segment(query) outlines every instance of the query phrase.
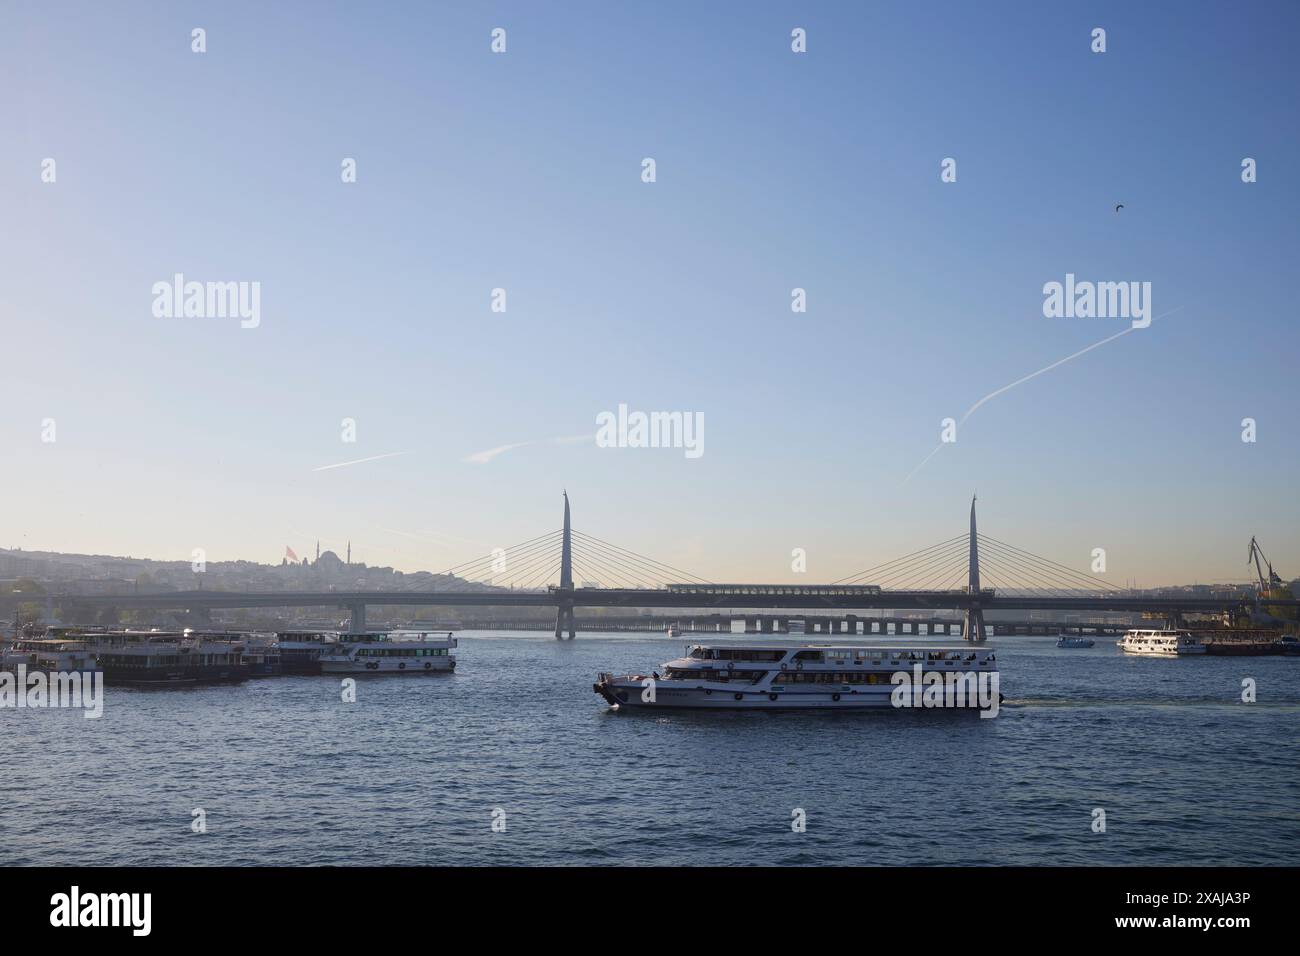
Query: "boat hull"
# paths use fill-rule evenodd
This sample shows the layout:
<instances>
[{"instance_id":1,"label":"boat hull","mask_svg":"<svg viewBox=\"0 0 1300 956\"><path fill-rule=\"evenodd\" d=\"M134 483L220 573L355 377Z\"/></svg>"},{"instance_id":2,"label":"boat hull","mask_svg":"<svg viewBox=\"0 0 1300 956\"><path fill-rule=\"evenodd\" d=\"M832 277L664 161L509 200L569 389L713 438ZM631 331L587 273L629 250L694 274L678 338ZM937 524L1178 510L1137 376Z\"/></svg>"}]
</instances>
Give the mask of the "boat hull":
<instances>
[{"instance_id":1,"label":"boat hull","mask_svg":"<svg viewBox=\"0 0 1300 956\"><path fill-rule=\"evenodd\" d=\"M348 674L352 675L405 674L409 675L443 673L453 672L455 668L455 660L444 658L440 660L412 661L414 662L377 660L363 661L333 661L321 660L320 666L322 674Z\"/></svg>"},{"instance_id":2,"label":"boat hull","mask_svg":"<svg viewBox=\"0 0 1300 956\"><path fill-rule=\"evenodd\" d=\"M102 669L106 685L147 687L166 686L191 686L213 684L240 683L250 679L252 667L247 664L234 665L203 665L176 667L119 668L109 666Z\"/></svg>"},{"instance_id":3,"label":"boat hull","mask_svg":"<svg viewBox=\"0 0 1300 956\"><path fill-rule=\"evenodd\" d=\"M1206 654L1206 649L1203 645L1191 648L1186 648L1175 650L1170 650L1126 647L1120 644L1122 652L1128 655L1137 656L1169 658L1191 656L1200 656Z\"/></svg>"},{"instance_id":4,"label":"boat hull","mask_svg":"<svg viewBox=\"0 0 1300 956\"><path fill-rule=\"evenodd\" d=\"M282 659L280 667L280 673L285 676L298 675L319 675L321 671L321 666L318 659L298 659L294 660Z\"/></svg>"},{"instance_id":5,"label":"boat hull","mask_svg":"<svg viewBox=\"0 0 1300 956\"><path fill-rule=\"evenodd\" d=\"M833 689L797 690L738 689L734 687L673 687L662 680L655 685L653 699L647 699L647 688L639 683L599 681L592 688L617 710L798 710L849 711L921 709L895 706L892 697L894 686L890 684L864 685L842 690ZM973 704L969 707L956 709L976 709Z\"/></svg>"}]
</instances>

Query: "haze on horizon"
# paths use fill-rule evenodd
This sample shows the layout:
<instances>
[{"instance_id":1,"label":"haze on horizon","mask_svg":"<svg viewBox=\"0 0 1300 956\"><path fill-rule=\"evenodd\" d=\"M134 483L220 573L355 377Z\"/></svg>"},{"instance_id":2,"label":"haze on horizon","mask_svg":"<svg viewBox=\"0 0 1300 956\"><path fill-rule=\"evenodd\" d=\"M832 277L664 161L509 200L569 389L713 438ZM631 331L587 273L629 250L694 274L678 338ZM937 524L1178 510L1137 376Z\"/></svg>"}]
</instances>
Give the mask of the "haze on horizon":
<instances>
[{"instance_id":1,"label":"haze on horizon","mask_svg":"<svg viewBox=\"0 0 1300 956\"><path fill-rule=\"evenodd\" d=\"M287 545L306 558L320 545L368 564L436 572L559 528L565 488L579 529L715 581L827 582L962 533L976 491L982 532L1082 570L1105 547L1109 585L1244 581L1251 534L1289 580L1300 574L1297 331L1290 278L1297 254L1297 6L1096 5L1087 14L1022 4L855 5L619 8L573 3L562 18L529 4L307 8L236 3L220 6L12 5L0 41L0 191L5 395L0 546L169 559L278 561ZM1125 329L1125 319L1044 317L1043 283L1079 280L1150 282L1156 321L987 400L932 457L942 426L996 391ZM260 320L155 317L151 287L179 273L199 281L261 283ZM597 447L596 417L620 407L703 415L705 450ZM508 29L508 52L490 52L490 30ZM808 30L808 53L790 52L794 26ZM1241 182L1242 157L1258 161L1258 182ZM1089 32L1105 27L1108 51L1091 53ZM207 53L190 52L193 27L206 29ZM944 158L957 159L957 182L939 181ZM340 182L343 159L356 158L357 182ZM57 160L57 182L41 182L42 159ZM807 312L791 312L793 288L807 290ZM807 551L807 573L791 571L792 549ZM656 159L656 182L641 181L643 158ZM506 312L490 309L495 288L508 291Z\"/></svg>"}]
</instances>

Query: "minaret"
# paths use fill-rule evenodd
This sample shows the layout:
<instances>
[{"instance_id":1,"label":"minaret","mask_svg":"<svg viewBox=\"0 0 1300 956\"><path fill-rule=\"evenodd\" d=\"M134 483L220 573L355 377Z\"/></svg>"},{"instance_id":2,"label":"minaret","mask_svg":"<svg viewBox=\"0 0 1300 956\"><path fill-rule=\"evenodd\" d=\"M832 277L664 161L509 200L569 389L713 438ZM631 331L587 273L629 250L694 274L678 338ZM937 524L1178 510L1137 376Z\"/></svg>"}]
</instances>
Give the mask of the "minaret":
<instances>
[{"instance_id":1,"label":"minaret","mask_svg":"<svg viewBox=\"0 0 1300 956\"><path fill-rule=\"evenodd\" d=\"M318 562L320 557L320 544L319 539L316 543L315 561Z\"/></svg>"},{"instance_id":2,"label":"minaret","mask_svg":"<svg viewBox=\"0 0 1300 956\"><path fill-rule=\"evenodd\" d=\"M350 541L348 541L347 546L347 554L346 565L350 567L351 561L351 548Z\"/></svg>"}]
</instances>

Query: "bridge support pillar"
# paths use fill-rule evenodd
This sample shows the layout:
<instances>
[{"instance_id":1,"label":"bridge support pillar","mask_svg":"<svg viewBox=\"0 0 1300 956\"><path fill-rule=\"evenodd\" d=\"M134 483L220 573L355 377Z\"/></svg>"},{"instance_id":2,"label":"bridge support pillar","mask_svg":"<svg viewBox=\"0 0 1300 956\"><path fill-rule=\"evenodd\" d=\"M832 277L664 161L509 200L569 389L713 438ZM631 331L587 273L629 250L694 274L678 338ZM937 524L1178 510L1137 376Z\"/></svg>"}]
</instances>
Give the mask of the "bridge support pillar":
<instances>
[{"instance_id":1,"label":"bridge support pillar","mask_svg":"<svg viewBox=\"0 0 1300 956\"><path fill-rule=\"evenodd\" d=\"M858 632L858 620L856 615L851 614L846 617L845 621L848 633L855 636Z\"/></svg>"},{"instance_id":2,"label":"bridge support pillar","mask_svg":"<svg viewBox=\"0 0 1300 956\"><path fill-rule=\"evenodd\" d=\"M770 634L773 632L773 618L766 615L760 618L760 627L761 633Z\"/></svg>"},{"instance_id":3,"label":"bridge support pillar","mask_svg":"<svg viewBox=\"0 0 1300 956\"><path fill-rule=\"evenodd\" d=\"M363 604L353 604L348 607L351 613L350 624L350 631L353 633L363 632L366 628L366 606Z\"/></svg>"}]
</instances>

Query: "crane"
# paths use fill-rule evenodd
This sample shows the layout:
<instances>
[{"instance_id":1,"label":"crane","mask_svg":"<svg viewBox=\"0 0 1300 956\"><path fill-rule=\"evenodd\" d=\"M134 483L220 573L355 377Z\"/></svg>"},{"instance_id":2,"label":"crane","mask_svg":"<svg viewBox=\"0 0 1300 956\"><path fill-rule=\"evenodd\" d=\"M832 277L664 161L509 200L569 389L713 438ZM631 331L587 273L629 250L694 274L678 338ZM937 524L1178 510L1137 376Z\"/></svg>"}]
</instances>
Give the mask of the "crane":
<instances>
[{"instance_id":1,"label":"crane","mask_svg":"<svg viewBox=\"0 0 1300 956\"><path fill-rule=\"evenodd\" d=\"M1267 597L1272 589L1279 589L1284 585L1280 577L1275 571L1257 542L1256 538L1252 536L1249 547L1247 565L1254 563L1258 579L1260 596ZM1267 583L1264 574L1263 567L1267 565L1268 571ZM1261 564L1261 559L1263 559L1263 566Z\"/></svg>"}]
</instances>

